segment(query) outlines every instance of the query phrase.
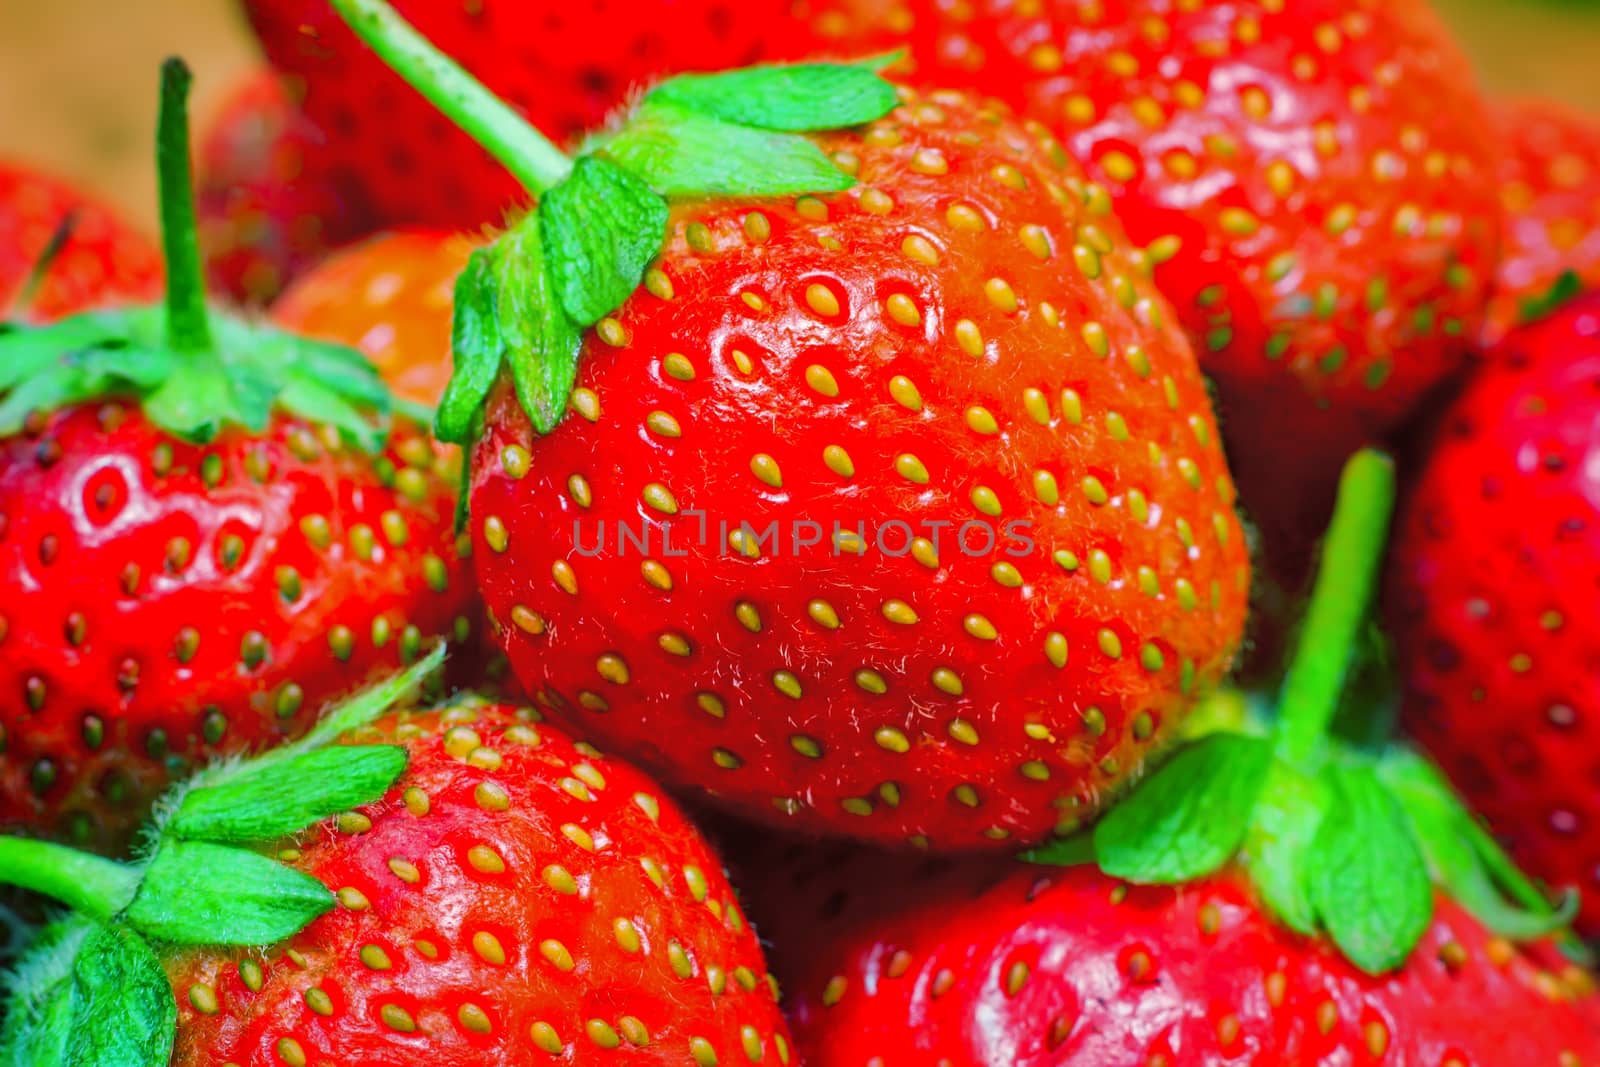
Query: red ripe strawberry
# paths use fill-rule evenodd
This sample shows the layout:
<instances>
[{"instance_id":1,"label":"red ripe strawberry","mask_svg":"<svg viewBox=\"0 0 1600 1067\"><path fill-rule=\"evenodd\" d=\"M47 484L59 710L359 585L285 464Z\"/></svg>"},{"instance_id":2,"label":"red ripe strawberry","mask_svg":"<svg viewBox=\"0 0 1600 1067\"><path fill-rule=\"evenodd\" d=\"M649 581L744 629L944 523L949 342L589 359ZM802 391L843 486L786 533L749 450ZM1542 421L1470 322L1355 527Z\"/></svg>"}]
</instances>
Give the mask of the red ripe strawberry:
<instances>
[{"instance_id":1,"label":"red ripe strawberry","mask_svg":"<svg viewBox=\"0 0 1600 1067\"><path fill-rule=\"evenodd\" d=\"M1501 104L1496 114L1498 128L1507 148L1500 170L1500 193L1505 215L1505 242L1498 277L1498 289L1487 316L1486 343L1496 344L1516 325L1545 310L1551 299L1572 295L1568 290L1600 288L1600 122L1552 101L1527 100Z\"/></svg>"},{"instance_id":2,"label":"red ripe strawberry","mask_svg":"<svg viewBox=\"0 0 1600 1067\"><path fill-rule=\"evenodd\" d=\"M1589 785L1600 715L1600 623L1594 608L1600 575L1600 299L1589 297L1508 337L1495 363L1482 369L1443 413L1405 509L1395 546L1388 608L1407 686L1406 724L1532 873L1553 885L1580 885L1586 892L1581 928L1600 934L1600 912L1590 891L1600 875L1600 800Z\"/></svg>"},{"instance_id":3,"label":"red ripe strawberry","mask_svg":"<svg viewBox=\"0 0 1600 1067\"><path fill-rule=\"evenodd\" d=\"M442 436L464 437L503 357L512 371L489 400L473 456L470 506L479 585L524 690L678 784L697 786L744 812L817 829L945 848L1011 847L1090 814L1176 732L1196 694L1226 673L1243 624L1249 562L1204 385L1185 339L1124 239L1106 198L1044 134L963 93L911 96L896 110L894 90L862 67L811 66L669 81L576 167L524 129L500 134L535 185L552 176L537 213L471 262L457 291L456 374L440 410ZM390 55L406 47L366 0L339 0ZM766 193L778 158L814 183L760 198L711 195L730 186ZM534 304L541 352L518 351L517 300ZM613 274L607 242L638 269L599 297L584 287ZM839 108L866 126L804 138L768 132L836 126ZM534 240L542 241L546 281L519 273ZM630 168L685 197L670 210ZM592 332L545 323L585 308ZM568 410L568 389L546 387L565 368L576 376ZM482 322L485 274L496 315ZM448 101L470 100L469 88L451 85Z\"/></svg>"},{"instance_id":4,"label":"red ripe strawberry","mask_svg":"<svg viewBox=\"0 0 1600 1067\"><path fill-rule=\"evenodd\" d=\"M0 770L0 825L114 846L138 823L144 806L184 766L303 734L329 700L457 629L472 593L453 538L451 483L428 439L404 420L387 439L379 421L391 404L373 369L351 350L307 342L206 311L201 301L179 98L188 74L169 69L163 176L171 283L168 306L73 318L47 329L0 333Z\"/></svg>"},{"instance_id":5,"label":"red ripe strawberry","mask_svg":"<svg viewBox=\"0 0 1600 1067\"><path fill-rule=\"evenodd\" d=\"M370 223L359 179L334 165L328 138L300 113L275 73L265 69L242 81L228 98L202 138L198 166L197 203L210 282L220 291L243 303L265 304L290 281L333 249L369 231Z\"/></svg>"},{"instance_id":6,"label":"red ripe strawberry","mask_svg":"<svg viewBox=\"0 0 1600 1067\"><path fill-rule=\"evenodd\" d=\"M395 5L425 35L539 127L561 142L597 127L637 83L676 71L722 69L763 59L801 56L807 51L803 25L787 17L792 0L685 0L628 7L625 14L605 0L534 6L514 0L475 0L469 4L403 0ZM269 59L300 93L305 116L328 139L318 167L359 173L376 226L417 224L466 228L500 222L506 210L525 199L520 186L502 167L408 87L346 29L326 0L246 0L246 10Z\"/></svg>"},{"instance_id":7,"label":"red ripe strawberry","mask_svg":"<svg viewBox=\"0 0 1600 1067\"><path fill-rule=\"evenodd\" d=\"M0 164L0 318L17 316L30 319L49 320L111 302L152 299L160 292L161 264L159 253L147 239L134 231L105 206L56 179L20 166Z\"/></svg>"},{"instance_id":8,"label":"red ripe strawberry","mask_svg":"<svg viewBox=\"0 0 1600 1067\"><path fill-rule=\"evenodd\" d=\"M455 281L478 242L460 235L411 230L381 234L330 256L293 283L272 306L271 318L285 328L309 336L358 347L372 362L397 396L429 407L438 403L450 376L452 296Z\"/></svg>"},{"instance_id":9,"label":"red ripe strawberry","mask_svg":"<svg viewBox=\"0 0 1600 1067\"><path fill-rule=\"evenodd\" d=\"M802 1060L810 1067L921 1067L1009 1067L1263 1064L1574 1064L1600 1058L1600 1006L1590 974L1566 963L1548 942L1517 949L1444 898L1416 954L1401 971L1379 977L1362 974L1325 944L1286 932L1265 915L1236 871L1186 886L1128 886L1086 867L1061 869L925 862L918 866L865 856L802 855L797 862L772 866L749 887L753 912L768 938Z\"/></svg>"},{"instance_id":10,"label":"red ripe strawberry","mask_svg":"<svg viewBox=\"0 0 1600 1067\"><path fill-rule=\"evenodd\" d=\"M1298 567L1310 531L1321 531L1339 462L1365 438L1391 431L1458 363L1474 337L1495 267L1499 210L1490 126L1468 65L1422 0L1257 0L1219 5L1189 0L1052 0L1026 5L994 0L959 4L906 0L886 9L871 0L823 0L818 22L842 50L909 44L920 82L978 88L1046 124L1107 190L1134 241L1149 246L1158 284L1173 301L1217 384L1241 492L1265 528L1268 550Z\"/></svg>"},{"instance_id":11,"label":"red ripe strawberry","mask_svg":"<svg viewBox=\"0 0 1600 1067\"><path fill-rule=\"evenodd\" d=\"M153 975L140 976L176 1019L116 1018L116 1025L172 1048L173 1067L251 1063L398 1067L425 1061L443 1067L550 1062L667 1065L794 1062L760 947L711 849L671 801L641 773L543 725L532 710L467 704L436 711L393 714L352 735L363 744L313 751L323 782L349 772L343 757L399 758L350 809L281 843L279 865L237 848L197 843L189 805L207 789L184 794L150 864L132 868L95 860L96 887L134 882L133 904L109 930L135 945L145 937L161 945ZM241 933L274 921L223 899L208 931L183 918L235 866L273 884L261 897L292 916L269 945ZM22 1050L48 1048L54 1036L49 1012L35 1010L55 973L45 961L23 966L12 1011L41 1021L19 1027ZM61 877L29 870L59 857L41 855L39 843L0 840L8 877L60 892ZM83 1000L127 1002L139 985L123 974L115 990L77 988ZM82 973L100 947L90 934L64 961ZM231 798L227 779L209 789L213 816ZM73 898L90 913L107 902L94 892ZM280 780L310 773L280 762ZM281 795L267 800L266 811L293 805Z\"/></svg>"}]
</instances>

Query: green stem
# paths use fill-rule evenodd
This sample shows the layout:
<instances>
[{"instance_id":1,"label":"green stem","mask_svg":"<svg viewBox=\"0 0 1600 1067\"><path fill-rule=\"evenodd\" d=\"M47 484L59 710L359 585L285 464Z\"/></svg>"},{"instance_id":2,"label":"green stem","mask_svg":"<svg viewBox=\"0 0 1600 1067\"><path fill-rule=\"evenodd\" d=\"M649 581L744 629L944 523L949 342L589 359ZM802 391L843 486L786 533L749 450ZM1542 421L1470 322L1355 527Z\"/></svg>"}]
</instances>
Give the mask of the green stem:
<instances>
[{"instance_id":1,"label":"green stem","mask_svg":"<svg viewBox=\"0 0 1600 1067\"><path fill-rule=\"evenodd\" d=\"M193 75L180 58L169 58L162 66L161 95L157 148L161 223L166 270L166 326L168 346L179 352L207 351L213 346L205 302L204 276L199 248L191 170L187 103Z\"/></svg>"},{"instance_id":2,"label":"green stem","mask_svg":"<svg viewBox=\"0 0 1600 1067\"><path fill-rule=\"evenodd\" d=\"M557 147L450 58L438 50L382 0L331 0L331 5L359 37L367 43L382 60L509 170L535 198L562 180L570 172L572 163Z\"/></svg>"},{"instance_id":3,"label":"green stem","mask_svg":"<svg viewBox=\"0 0 1600 1067\"><path fill-rule=\"evenodd\" d=\"M42 893L97 919L108 919L125 909L137 892L142 876L138 869L67 847L37 840L3 836L0 840L0 882Z\"/></svg>"},{"instance_id":4,"label":"green stem","mask_svg":"<svg viewBox=\"0 0 1600 1067\"><path fill-rule=\"evenodd\" d=\"M1336 509L1323 546L1322 558L1299 644L1280 695L1277 750L1290 763L1303 763L1315 754L1338 706L1353 648L1367 617L1382 562L1395 495L1395 473L1392 458L1366 448L1349 459L1341 476Z\"/></svg>"}]
</instances>

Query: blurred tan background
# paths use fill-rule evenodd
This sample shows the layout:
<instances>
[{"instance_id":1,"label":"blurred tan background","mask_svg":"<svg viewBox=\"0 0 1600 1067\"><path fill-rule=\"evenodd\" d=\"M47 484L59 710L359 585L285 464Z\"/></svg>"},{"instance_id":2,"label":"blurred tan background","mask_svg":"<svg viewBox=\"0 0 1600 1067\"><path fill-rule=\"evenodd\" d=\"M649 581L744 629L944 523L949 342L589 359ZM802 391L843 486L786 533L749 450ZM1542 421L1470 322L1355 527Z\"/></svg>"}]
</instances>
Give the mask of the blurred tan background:
<instances>
[{"instance_id":1,"label":"blurred tan background","mask_svg":"<svg viewBox=\"0 0 1600 1067\"><path fill-rule=\"evenodd\" d=\"M96 189L148 225L155 215L152 143L158 63L169 54L182 54L196 71L195 116L202 123L234 82L257 62L252 41L238 14L236 0L0 0L0 156L36 161ZM1495 91L1557 96L1600 114L1600 4L1592 0L1434 0L1477 63L1487 86Z\"/></svg>"}]
</instances>

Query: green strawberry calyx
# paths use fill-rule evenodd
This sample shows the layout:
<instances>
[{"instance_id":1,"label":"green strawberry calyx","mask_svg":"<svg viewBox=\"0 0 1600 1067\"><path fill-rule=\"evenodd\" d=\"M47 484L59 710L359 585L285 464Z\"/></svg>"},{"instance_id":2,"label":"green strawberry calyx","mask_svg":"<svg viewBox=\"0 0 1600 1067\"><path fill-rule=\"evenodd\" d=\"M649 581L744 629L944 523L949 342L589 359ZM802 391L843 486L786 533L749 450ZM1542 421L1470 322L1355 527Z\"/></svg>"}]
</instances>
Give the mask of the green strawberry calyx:
<instances>
[{"instance_id":1,"label":"green strawberry calyx","mask_svg":"<svg viewBox=\"0 0 1600 1067\"><path fill-rule=\"evenodd\" d=\"M0 836L0 882L44 893L73 910L39 934L13 978L0 1033L0 1063L101 1067L168 1064L175 1037L175 1000L154 945L266 946L288 939L337 904L326 885L281 863L262 849L332 816L382 799L407 767L407 753L401 746L335 744L341 737L372 722L437 672L446 655L442 644L409 668L343 702L300 741L253 757L218 762L172 790L158 807L137 860L120 863L40 840Z\"/></svg>"},{"instance_id":2,"label":"green strawberry calyx","mask_svg":"<svg viewBox=\"0 0 1600 1067\"><path fill-rule=\"evenodd\" d=\"M1201 878L1233 863L1243 866L1265 906L1284 924L1304 935L1324 934L1360 969L1376 975L1402 966L1431 923L1436 885L1500 935L1527 940L1563 931L1577 910L1575 892L1554 904L1510 860L1432 765L1408 747L1365 736L1393 693L1382 670L1382 645L1369 621L1395 497L1394 467L1390 457L1366 449L1348 462L1298 646L1275 702L1275 714L1256 715L1236 693L1213 702L1231 711L1191 730L1195 736L1084 835L1037 847L1022 858L1044 864L1094 863L1114 877L1145 884L1177 884Z\"/></svg>"},{"instance_id":3,"label":"green strawberry calyx","mask_svg":"<svg viewBox=\"0 0 1600 1067\"><path fill-rule=\"evenodd\" d=\"M476 434L487 397L504 369L536 432L549 433L566 413L585 331L620 307L638 288L667 238L668 197L770 197L843 191L855 183L804 133L859 125L885 115L897 105L898 91L877 73L884 59L852 64L814 63L679 76L656 85L620 125L594 136L572 160L400 18L384 0L332 0L332 6L384 61L499 160L523 184L537 205L493 244L476 252L456 283L453 340L455 370L436 415L435 432L442 440L467 444Z\"/></svg>"},{"instance_id":4,"label":"green strawberry calyx","mask_svg":"<svg viewBox=\"0 0 1600 1067\"><path fill-rule=\"evenodd\" d=\"M157 152L167 289L164 304L87 312L38 328L0 321L0 438L20 432L37 415L100 397L116 395L137 397L147 418L179 439L205 443L229 425L263 431L275 409L328 425L369 453L382 449L390 416L397 411L425 422L432 412L396 401L369 362L352 348L301 338L206 306L191 179L187 103L192 76L183 61L170 58L163 66Z\"/></svg>"}]
</instances>

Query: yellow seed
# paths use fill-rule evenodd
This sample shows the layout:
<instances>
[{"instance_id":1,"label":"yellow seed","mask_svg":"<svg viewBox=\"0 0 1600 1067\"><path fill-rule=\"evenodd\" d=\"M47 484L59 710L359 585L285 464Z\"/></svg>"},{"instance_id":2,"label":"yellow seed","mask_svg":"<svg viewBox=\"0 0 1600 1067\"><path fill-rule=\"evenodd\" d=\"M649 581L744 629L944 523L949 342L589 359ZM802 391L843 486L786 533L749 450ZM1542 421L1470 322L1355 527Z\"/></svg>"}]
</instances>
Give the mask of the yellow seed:
<instances>
[{"instance_id":1,"label":"yellow seed","mask_svg":"<svg viewBox=\"0 0 1600 1067\"><path fill-rule=\"evenodd\" d=\"M916 386L907 376L897 375L889 382L889 391L893 399L902 406L913 411L921 411L924 403Z\"/></svg>"},{"instance_id":2,"label":"yellow seed","mask_svg":"<svg viewBox=\"0 0 1600 1067\"><path fill-rule=\"evenodd\" d=\"M811 389L822 396L831 398L839 395L839 389L838 384L832 372L820 364L811 364L806 368L805 373L806 382Z\"/></svg>"},{"instance_id":3,"label":"yellow seed","mask_svg":"<svg viewBox=\"0 0 1600 1067\"><path fill-rule=\"evenodd\" d=\"M954 332L959 346L968 355L974 358L981 356L985 350L985 342L979 329L974 322L968 319L961 319L956 324Z\"/></svg>"},{"instance_id":4,"label":"yellow seed","mask_svg":"<svg viewBox=\"0 0 1600 1067\"><path fill-rule=\"evenodd\" d=\"M1050 413L1049 404L1043 392L1036 388L1030 387L1024 390L1024 407L1030 417L1040 425L1049 425L1050 419Z\"/></svg>"},{"instance_id":5,"label":"yellow seed","mask_svg":"<svg viewBox=\"0 0 1600 1067\"><path fill-rule=\"evenodd\" d=\"M856 685L864 691L876 695L880 695L887 692L887 681L877 672L871 669L861 668L854 673L853 679Z\"/></svg>"},{"instance_id":6,"label":"yellow seed","mask_svg":"<svg viewBox=\"0 0 1600 1067\"><path fill-rule=\"evenodd\" d=\"M949 168L947 159L939 149L925 148L917 151L913 156L909 167L913 172L926 175L942 175L948 173Z\"/></svg>"},{"instance_id":7,"label":"yellow seed","mask_svg":"<svg viewBox=\"0 0 1600 1067\"><path fill-rule=\"evenodd\" d=\"M969 204L961 202L957 202L950 205L946 211L946 222L955 230L967 232L980 232L986 228L987 224L983 215L975 208Z\"/></svg>"},{"instance_id":8,"label":"yellow seed","mask_svg":"<svg viewBox=\"0 0 1600 1067\"><path fill-rule=\"evenodd\" d=\"M979 744L980 738L975 727L970 723L961 719L955 719L947 726L947 732L955 740L970 747Z\"/></svg>"},{"instance_id":9,"label":"yellow seed","mask_svg":"<svg viewBox=\"0 0 1600 1067\"><path fill-rule=\"evenodd\" d=\"M925 237L918 234L912 234L903 239L901 246L902 254L913 261L926 266L934 266L938 264L940 257L937 247Z\"/></svg>"},{"instance_id":10,"label":"yellow seed","mask_svg":"<svg viewBox=\"0 0 1600 1067\"><path fill-rule=\"evenodd\" d=\"M1064 667L1068 659L1068 645L1065 636L1059 632L1052 632L1047 635L1045 643L1045 651L1047 659L1055 668L1060 669Z\"/></svg>"},{"instance_id":11,"label":"yellow seed","mask_svg":"<svg viewBox=\"0 0 1600 1067\"><path fill-rule=\"evenodd\" d=\"M564 1046L556 1031L547 1022L537 1021L530 1026L530 1035L535 1045L540 1049L550 1055L558 1055L563 1051Z\"/></svg>"},{"instance_id":12,"label":"yellow seed","mask_svg":"<svg viewBox=\"0 0 1600 1067\"><path fill-rule=\"evenodd\" d=\"M626 918L618 918L613 925L614 936L618 945L626 952L633 954L637 953L641 950L642 944L637 930L631 921Z\"/></svg>"},{"instance_id":13,"label":"yellow seed","mask_svg":"<svg viewBox=\"0 0 1600 1067\"><path fill-rule=\"evenodd\" d=\"M1101 166L1109 178L1120 183L1128 182L1136 175L1137 169L1133 160L1126 154L1120 151L1110 151L1101 160Z\"/></svg>"},{"instance_id":14,"label":"yellow seed","mask_svg":"<svg viewBox=\"0 0 1600 1067\"><path fill-rule=\"evenodd\" d=\"M898 293L890 295L885 302L885 308L890 318L902 326L913 327L920 325L922 321L921 313L916 304L909 296L903 293Z\"/></svg>"},{"instance_id":15,"label":"yellow seed","mask_svg":"<svg viewBox=\"0 0 1600 1067\"><path fill-rule=\"evenodd\" d=\"M974 432L984 435L992 435L998 433L998 426L993 414L983 407L977 405L968 408L965 414L966 423Z\"/></svg>"},{"instance_id":16,"label":"yellow seed","mask_svg":"<svg viewBox=\"0 0 1600 1067\"><path fill-rule=\"evenodd\" d=\"M881 609L883 615L886 620L899 625L915 625L919 620L918 614L905 601L898 599L891 599L884 602Z\"/></svg>"},{"instance_id":17,"label":"yellow seed","mask_svg":"<svg viewBox=\"0 0 1600 1067\"><path fill-rule=\"evenodd\" d=\"M930 679L933 685L941 691L949 695L956 696L962 695L964 688L963 682L956 672L948 668L942 667L935 669L931 674Z\"/></svg>"},{"instance_id":18,"label":"yellow seed","mask_svg":"<svg viewBox=\"0 0 1600 1067\"><path fill-rule=\"evenodd\" d=\"M964 629L970 636L982 640L995 640L997 636L997 631L990 620L982 614L972 613L964 617L963 624Z\"/></svg>"},{"instance_id":19,"label":"yellow seed","mask_svg":"<svg viewBox=\"0 0 1600 1067\"><path fill-rule=\"evenodd\" d=\"M838 445L828 445L823 452L823 459L826 466L837 475L844 478L852 477L854 473L854 468L852 460L846 451Z\"/></svg>"},{"instance_id":20,"label":"yellow seed","mask_svg":"<svg viewBox=\"0 0 1600 1067\"><path fill-rule=\"evenodd\" d=\"M986 281L984 286L985 294L990 303L998 310L1004 313L1009 314L1016 312L1018 308L1018 303L1016 295L1010 284L1001 278L991 278Z\"/></svg>"},{"instance_id":21,"label":"yellow seed","mask_svg":"<svg viewBox=\"0 0 1600 1067\"><path fill-rule=\"evenodd\" d=\"M831 289L820 283L811 283L805 291L805 299L808 306L817 314L824 317L837 317L840 312L840 305L837 297Z\"/></svg>"},{"instance_id":22,"label":"yellow seed","mask_svg":"<svg viewBox=\"0 0 1600 1067\"><path fill-rule=\"evenodd\" d=\"M468 863L475 869L483 873L492 874L502 873L505 869L505 861L491 846L480 844L468 849L467 856Z\"/></svg>"},{"instance_id":23,"label":"yellow seed","mask_svg":"<svg viewBox=\"0 0 1600 1067\"><path fill-rule=\"evenodd\" d=\"M506 790L497 783L486 781L479 784L474 791L475 800L479 807L486 811L506 811L510 805L510 797Z\"/></svg>"},{"instance_id":24,"label":"yellow seed","mask_svg":"<svg viewBox=\"0 0 1600 1067\"><path fill-rule=\"evenodd\" d=\"M735 606L735 616L742 626L752 633L756 633L762 630L763 624L758 608L752 603L748 601L738 601Z\"/></svg>"},{"instance_id":25,"label":"yellow seed","mask_svg":"<svg viewBox=\"0 0 1600 1067\"><path fill-rule=\"evenodd\" d=\"M679 381L693 381L696 376L696 371L691 361L681 353L673 352L667 354L662 361L663 370L669 376Z\"/></svg>"},{"instance_id":26,"label":"yellow seed","mask_svg":"<svg viewBox=\"0 0 1600 1067\"><path fill-rule=\"evenodd\" d=\"M1056 506L1059 502L1059 489L1054 475L1046 471L1035 471L1033 477L1033 486L1036 497L1047 506Z\"/></svg>"},{"instance_id":27,"label":"yellow seed","mask_svg":"<svg viewBox=\"0 0 1600 1067\"><path fill-rule=\"evenodd\" d=\"M751 457L750 468L753 474L762 482L772 487L777 488L782 486L782 478L778 463L771 455L764 453L757 453Z\"/></svg>"},{"instance_id":28,"label":"yellow seed","mask_svg":"<svg viewBox=\"0 0 1600 1067\"><path fill-rule=\"evenodd\" d=\"M397 1032L406 1033L413 1033L416 1029L415 1021L409 1012L397 1005L387 1004L380 1009L380 1018L384 1025Z\"/></svg>"},{"instance_id":29,"label":"yellow seed","mask_svg":"<svg viewBox=\"0 0 1600 1067\"><path fill-rule=\"evenodd\" d=\"M895 469L900 476L916 484L926 484L929 480L929 473L919 458L906 452L896 457L895 464Z\"/></svg>"},{"instance_id":30,"label":"yellow seed","mask_svg":"<svg viewBox=\"0 0 1600 1067\"><path fill-rule=\"evenodd\" d=\"M576 895L579 891L579 887L574 877L562 866L553 864L546 867L542 873L543 880L549 887L564 895Z\"/></svg>"},{"instance_id":31,"label":"yellow seed","mask_svg":"<svg viewBox=\"0 0 1600 1067\"><path fill-rule=\"evenodd\" d=\"M894 727L884 726L877 729L874 734L875 742L882 748L888 751L902 754L908 752L910 748L910 743L904 732Z\"/></svg>"},{"instance_id":32,"label":"yellow seed","mask_svg":"<svg viewBox=\"0 0 1600 1067\"><path fill-rule=\"evenodd\" d=\"M457 1018L463 1029L476 1034L489 1034L492 1030L492 1023L487 1013L478 1005L470 1003L465 1003L458 1009Z\"/></svg>"},{"instance_id":33,"label":"yellow seed","mask_svg":"<svg viewBox=\"0 0 1600 1067\"><path fill-rule=\"evenodd\" d=\"M646 426L652 432L660 436L675 438L681 436L681 428L678 420L664 411L656 410L649 413L646 419Z\"/></svg>"},{"instance_id":34,"label":"yellow seed","mask_svg":"<svg viewBox=\"0 0 1600 1067\"><path fill-rule=\"evenodd\" d=\"M612 684L621 685L629 684L632 675L627 664L620 656L613 653L607 653L597 659L595 665L596 672L604 679Z\"/></svg>"},{"instance_id":35,"label":"yellow seed","mask_svg":"<svg viewBox=\"0 0 1600 1067\"><path fill-rule=\"evenodd\" d=\"M794 751L807 758L814 759L820 758L823 753L821 744L814 738L801 734L790 735L789 742Z\"/></svg>"},{"instance_id":36,"label":"yellow seed","mask_svg":"<svg viewBox=\"0 0 1600 1067\"><path fill-rule=\"evenodd\" d=\"M792 699L799 700L803 694L802 687L796 675L786 670L774 671L771 677L772 683L779 692Z\"/></svg>"},{"instance_id":37,"label":"yellow seed","mask_svg":"<svg viewBox=\"0 0 1600 1067\"><path fill-rule=\"evenodd\" d=\"M861 194L859 202L863 210L870 214L882 216L890 213L894 207L894 202L890 196L875 188L866 188Z\"/></svg>"},{"instance_id":38,"label":"yellow seed","mask_svg":"<svg viewBox=\"0 0 1600 1067\"><path fill-rule=\"evenodd\" d=\"M541 942L539 949L542 956L560 971L569 972L574 969L575 963L569 951L559 940L548 939Z\"/></svg>"},{"instance_id":39,"label":"yellow seed","mask_svg":"<svg viewBox=\"0 0 1600 1067\"><path fill-rule=\"evenodd\" d=\"M825 600L819 599L812 599L807 606L808 616L819 625L830 630L838 629L840 625L840 620L833 606Z\"/></svg>"}]
</instances>

